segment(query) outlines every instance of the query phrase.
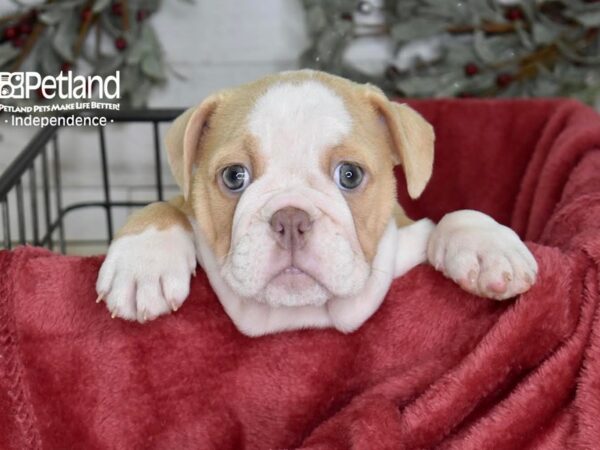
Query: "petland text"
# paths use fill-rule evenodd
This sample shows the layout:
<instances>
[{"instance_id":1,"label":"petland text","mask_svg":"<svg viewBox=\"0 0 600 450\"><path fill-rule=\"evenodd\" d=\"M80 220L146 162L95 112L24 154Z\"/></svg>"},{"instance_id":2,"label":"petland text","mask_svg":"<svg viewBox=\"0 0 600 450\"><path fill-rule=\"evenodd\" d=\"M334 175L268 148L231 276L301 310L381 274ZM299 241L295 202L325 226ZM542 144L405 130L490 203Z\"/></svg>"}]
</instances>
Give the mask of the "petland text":
<instances>
[{"instance_id":1,"label":"petland text","mask_svg":"<svg viewBox=\"0 0 600 450\"><path fill-rule=\"evenodd\" d=\"M0 72L0 99L28 99L34 95L40 94L45 98L51 100L55 98L65 100L91 99L95 96L100 99L118 99L120 95L120 72L116 70L115 74L103 77L98 75L75 75L70 71L54 76L50 75L42 77L38 72Z\"/></svg>"}]
</instances>

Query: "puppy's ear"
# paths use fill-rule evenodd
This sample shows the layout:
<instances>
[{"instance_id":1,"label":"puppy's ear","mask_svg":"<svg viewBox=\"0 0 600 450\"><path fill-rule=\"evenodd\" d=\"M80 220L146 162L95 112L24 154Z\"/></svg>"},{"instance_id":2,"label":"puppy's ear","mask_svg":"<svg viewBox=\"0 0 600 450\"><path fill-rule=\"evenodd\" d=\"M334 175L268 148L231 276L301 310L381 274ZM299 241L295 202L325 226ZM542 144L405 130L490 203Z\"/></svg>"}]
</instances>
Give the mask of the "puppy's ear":
<instances>
[{"instance_id":1,"label":"puppy's ear","mask_svg":"<svg viewBox=\"0 0 600 450\"><path fill-rule=\"evenodd\" d=\"M221 98L220 94L216 94L206 99L198 106L190 108L180 115L173 123L167 132L166 137L166 145L168 154L168 158L171 169L176 181L180 187L186 201L189 195L192 176L197 155L200 150L202 138L204 133L208 127L210 118L214 112Z\"/></svg>"},{"instance_id":2,"label":"puppy's ear","mask_svg":"<svg viewBox=\"0 0 600 450\"><path fill-rule=\"evenodd\" d=\"M425 188L432 174L434 151L434 143L435 137L433 128L418 112L406 105L389 101L383 92L369 87L367 95L389 131L391 142L394 152L394 158L397 163L402 164L407 182L408 194L414 199L419 197Z\"/></svg>"}]
</instances>

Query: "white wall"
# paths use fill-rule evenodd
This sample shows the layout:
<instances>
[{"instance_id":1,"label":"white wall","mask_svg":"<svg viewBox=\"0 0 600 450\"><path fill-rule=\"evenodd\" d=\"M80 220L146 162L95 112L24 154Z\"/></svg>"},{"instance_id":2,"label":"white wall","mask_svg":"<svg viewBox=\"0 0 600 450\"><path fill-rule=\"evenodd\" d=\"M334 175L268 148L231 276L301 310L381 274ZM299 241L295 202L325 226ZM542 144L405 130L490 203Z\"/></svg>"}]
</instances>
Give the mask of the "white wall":
<instances>
[{"instance_id":1,"label":"white wall","mask_svg":"<svg viewBox=\"0 0 600 450\"><path fill-rule=\"evenodd\" d=\"M168 51L168 59L174 70L187 76L187 80L172 79L165 89L157 90L152 97L151 104L157 106L186 106L221 88L247 82L266 74L296 67L298 55L308 44L304 23L303 11L299 0L235 0L217 1L199 0L194 7L185 2L170 0L156 21L156 29Z\"/></svg>"},{"instance_id":2,"label":"white wall","mask_svg":"<svg viewBox=\"0 0 600 450\"><path fill-rule=\"evenodd\" d=\"M170 72L168 84L152 93L149 104L155 107L187 107L200 101L206 96L219 89L253 80L268 73L295 68L299 54L308 44L304 23L303 10L299 0L197 0L193 3L170 0L163 2L163 9L152 19L165 50ZM148 200L153 198L152 133L150 127L141 125L131 126L112 125L107 129L113 198L120 199ZM102 199L101 180L99 169L98 138L96 133L80 129L66 129L61 134L64 197L63 204L79 201ZM0 116L0 172L4 170L37 130L32 128L20 129L4 124L5 117ZM95 239L104 235L105 227L102 214L75 213L67 223L67 236L73 239ZM0 0L0 13L11 10L11 0ZM123 221L129 211L120 210L116 215L117 225ZM163 171L170 185L174 185L165 164ZM177 189L173 188L168 191L174 194Z\"/></svg>"}]
</instances>

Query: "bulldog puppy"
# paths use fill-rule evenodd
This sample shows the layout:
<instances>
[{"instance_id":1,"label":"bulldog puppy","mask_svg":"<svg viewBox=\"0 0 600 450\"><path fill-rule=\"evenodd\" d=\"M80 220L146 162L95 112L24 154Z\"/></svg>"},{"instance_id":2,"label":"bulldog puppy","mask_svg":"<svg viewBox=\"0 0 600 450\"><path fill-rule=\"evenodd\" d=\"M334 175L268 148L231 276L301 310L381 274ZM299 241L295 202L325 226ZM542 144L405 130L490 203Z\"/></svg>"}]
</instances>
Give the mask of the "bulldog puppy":
<instances>
[{"instance_id":1,"label":"bulldog puppy","mask_svg":"<svg viewBox=\"0 0 600 450\"><path fill-rule=\"evenodd\" d=\"M319 72L305 70L278 74L213 95L178 117L165 137L171 169L183 195L171 201L151 204L133 215L111 245L97 280L98 301L104 299L112 316L143 322L178 309L189 294L190 278L199 262L226 312L242 333L255 336L292 329L333 327L347 333L357 329L378 309L392 281L417 265L428 261L468 292L501 301L528 290L536 278L537 263L515 232L481 213L469 210L448 213L436 226L428 219L412 222L397 204L394 165L402 164L411 198L419 197L431 176L434 151L434 130L413 108L389 101L379 89Z\"/></svg>"}]
</instances>

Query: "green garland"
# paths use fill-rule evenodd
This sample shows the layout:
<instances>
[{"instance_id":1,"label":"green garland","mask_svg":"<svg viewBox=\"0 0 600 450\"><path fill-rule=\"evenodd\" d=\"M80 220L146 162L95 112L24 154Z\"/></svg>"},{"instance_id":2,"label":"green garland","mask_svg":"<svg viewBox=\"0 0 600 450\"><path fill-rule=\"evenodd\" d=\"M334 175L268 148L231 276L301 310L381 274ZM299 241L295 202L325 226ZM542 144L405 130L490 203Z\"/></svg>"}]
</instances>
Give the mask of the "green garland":
<instances>
[{"instance_id":1,"label":"green garland","mask_svg":"<svg viewBox=\"0 0 600 450\"><path fill-rule=\"evenodd\" d=\"M0 70L9 72L34 70L43 75L56 75L62 71L72 71L83 74L108 76L119 70L121 74L121 104L137 107L144 105L151 89L166 79L164 55L155 32L147 19L159 11L161 0L46 0L33 7L16 0L12 0L16 5L16 13L0 18ZM36 102L44 101L43 94L39 93Z\"/></svg>"},{"instance_id":2,"label":"green garland","mask_svg":"<svg viewBox=\"0 0 600 450\"><path fill-rule=\"evenodd\" d=\"M600 3L596 0L512 0L386 0L381 7L385 23L371 27L367 35L389 38L395 53L389 58L387 70L375 75L359 70L347 61L344 55L350 44L365 36L364 29L357 33L356 14L378 7L375 3L367 1L341 0L322 1L303 0L312 44L302 57L302 65L339 74L356 80L374 83L396 95L416 97L473 96L572 96L592 104L600 98ZM412 42L432 39L437 48L436 57L429 60L418 60L412 68L399 67L396 56Z\"/></svg>"}]
</instances>

